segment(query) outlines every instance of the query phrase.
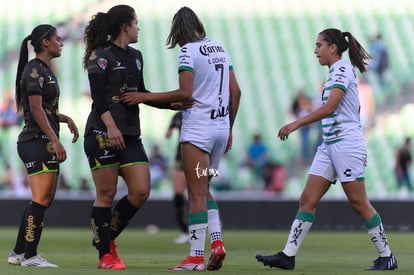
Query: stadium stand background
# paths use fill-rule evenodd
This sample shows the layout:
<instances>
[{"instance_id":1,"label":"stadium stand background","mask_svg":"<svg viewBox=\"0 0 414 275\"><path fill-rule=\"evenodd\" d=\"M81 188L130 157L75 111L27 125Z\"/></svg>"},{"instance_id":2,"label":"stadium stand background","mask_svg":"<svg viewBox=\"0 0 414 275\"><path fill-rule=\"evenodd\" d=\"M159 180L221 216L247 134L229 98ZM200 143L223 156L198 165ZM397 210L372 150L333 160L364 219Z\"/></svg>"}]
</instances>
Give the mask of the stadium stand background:
<instances>
[{"instance_id":1,"label":"stadium stand background","mask_svg":"<svg viewBox=\"0 0 414 275\"><path fill-rule=\"evenodd\" d=\"M320 66L313 53L315 37L320 30L331 27L351 31L368 50L369 39L380 31L390 51L391 67L386 76L389 86L385 89L380 87L372 74L367 75L374 90L377 106L376 122L368 137L369 155L367 170L367 187L370 197L382 199L409 198L411 194L397 191L393 174L394 150L405 136L414 136L414 127L411 121L414 114L412 95L412 80L414 61L411 51L414 47L414 7L409 0L385 0L377 1L339 0L334 3L326 0L295 0L291 1L265 0L248 1L240 0L182 1L144 0L128 1L70 0L52 1L46 8L33 2L23 0L3 1L0 13L0 92L14 85L18 53L21 40L30 32L34 25L45 22L66 27L69 31L61 57L54 62L61 88L61 112L72 116L82 132L90 106L87 77L81 65L83 45L80 41L83 24L97 11L107 11L110 6L120 3L130 4L137 10L140 28L139 43L132 45L143 52L146 87L153 91L165 91L177 87L177 49L167 50L165 44L173 14L183 5L188 5L198 13L205 25L208 37L222 42L230 53L242 90L239 116L234 129L234 146L223 162L233 188L237 193L223 191L217 196L230 197L248 197L263 196L252 184L252 178L239 168L253 133L260 132L269 148L271 160L285 165L290 172L284 192L279 196L286 199L297 198L305 181L306 171L295 171L294 159L299 153L299 134L293 133L287 142L276 141L276 133L280 126L293 119L289 109L297 88L303 88L310 97L316 96L319 84L325 77L328 69ZM173 112L142 107L141 116L144 144L149 154L153 143L159 143L172 162L177 137L165 141L164 134ZM69 131L62 126L62 138L68 153L68 160L60 167L72 190L79 190L83 178L92 187L88 166L83 151L83 139L72 145ZM1 130L2 154L12 165L13 169L17 174L21 166L17 156L15 142L19 129ZM330 190L326 197L337 199L345 198L339 185ZM171 184L163 184L152 195L169 196ZM5 172L3 164L0 168L0 175ZM11 196L6 190L2 195Z\"/></svg>"}]
</instances>

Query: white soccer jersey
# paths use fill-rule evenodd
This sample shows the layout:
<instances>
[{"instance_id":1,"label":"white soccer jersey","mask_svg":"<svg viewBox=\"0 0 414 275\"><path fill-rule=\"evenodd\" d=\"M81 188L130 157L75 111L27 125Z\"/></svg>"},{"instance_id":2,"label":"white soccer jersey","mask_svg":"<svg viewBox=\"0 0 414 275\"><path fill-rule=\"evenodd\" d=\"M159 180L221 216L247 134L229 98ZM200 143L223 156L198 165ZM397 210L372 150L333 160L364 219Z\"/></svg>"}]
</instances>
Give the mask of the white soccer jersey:
<instances>
[{"instance_id":1,"label":"white soccer jersey","mask_svg":"<svg viewBox=\"0 0 414 275\"><path fill-rule=\"evenodd\" d=\"M187 43L180 49L178 61L178 71L187 70L193 72L194 76L192 98L195 103L192 107L183 112L182 129L189 128L206 128L206 130L213 127L217 129L229 128L229 72L232 68L232 64L229 56L222 45L206 38L198 42Z\"/></svg>"},{"instance_id":2,"label":"white soccer jersey","mask_svg":"<svg viewBox=\"0 0 414 275\"><path fill-rule=\"evenodd\" d=\"M322 99L322 104L326 103L333 88L338 88L344 91L344 95L342 99L334 113L322 119L323 139L326 144L334 143L346 139L351 140L355 140L363 139L363 135L360 120L360 106L357 85L357 80L354 69L351 63L345 59L341 59L331 66L327 80L325 84Z\"/></svg>"}]
</instances>

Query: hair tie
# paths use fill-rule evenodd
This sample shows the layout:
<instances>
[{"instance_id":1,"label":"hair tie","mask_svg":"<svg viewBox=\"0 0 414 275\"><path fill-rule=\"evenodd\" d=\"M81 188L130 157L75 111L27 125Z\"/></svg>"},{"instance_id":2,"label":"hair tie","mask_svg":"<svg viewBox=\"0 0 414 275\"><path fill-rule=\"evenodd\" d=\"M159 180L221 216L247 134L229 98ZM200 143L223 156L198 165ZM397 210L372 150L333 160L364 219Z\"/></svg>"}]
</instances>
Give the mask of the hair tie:
<instances>
[{"instance_id":1,"label":"hair tie","mask_svg":"<svg viewBox=\"0 0 414 275\"><path fill-rule=\"evenodd\" d=\"M342 40L340 43L341 45L340 44L340 49L342 52L348 49L349 43L345 37L347 37L348 36L346 32L341 32Z\"/></svg>"},{"instance_id":2,"label":"hair tie","mask_svg":"<svg viewBox=\"0 0 414 275\"><path fill-rule=\"evenodd\" d=\"M49 32L53 29L55 28L52 26L46 31L46 32L39 37L36 41L32 41L32 45L34 46L35 45L47 36Z\"/></svg>"}]
</instances>

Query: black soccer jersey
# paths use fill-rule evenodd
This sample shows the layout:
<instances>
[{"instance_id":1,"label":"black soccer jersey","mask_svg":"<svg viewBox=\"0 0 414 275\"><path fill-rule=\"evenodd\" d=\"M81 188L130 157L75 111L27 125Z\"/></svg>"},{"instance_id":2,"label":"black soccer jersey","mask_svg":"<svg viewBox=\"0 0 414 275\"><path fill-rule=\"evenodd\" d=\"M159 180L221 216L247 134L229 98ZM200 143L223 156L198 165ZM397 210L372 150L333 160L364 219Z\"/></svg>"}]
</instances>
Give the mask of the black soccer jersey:
<instances>
[{"instance_id":1,"label":"black soccer jersey","mask_svg":"<svg viewBox=\"0 0 414 275\"><path fill-rule=\"evenodd\" d=\"M59 129L58 106L60 92L57 80L55 76L47 64L39 59L32 59L24 68L20 84L21 90L25 125L18 138L18 142L24 142L39 137L44 134L38 125L30 110L29 100L29 96L36 95L42 96L42 106L45 112L50 125L59 138Z\"/></svg>"},{"instance_id":2,"label":"black soccer jersey","mask_svg":"<svg viewBox=\"0 0 414 275\"><path fill-rule=\"evenodd\" d=\"M88 74L93 102L91 111L88 118L85 131L86 136L91 129L106 131L107 130L100 116L106 111L110 111L113 118L117 126L123 135L141 135L140 127L139 110L138 105L129 106L120 102L120 97L123 92L147 92L144 84L143 73L143 61L141 52L129 46L125 49L119 47L111 43L108 47L99 48L92 52L87 65Z\"/></svg>"}]
</instances>

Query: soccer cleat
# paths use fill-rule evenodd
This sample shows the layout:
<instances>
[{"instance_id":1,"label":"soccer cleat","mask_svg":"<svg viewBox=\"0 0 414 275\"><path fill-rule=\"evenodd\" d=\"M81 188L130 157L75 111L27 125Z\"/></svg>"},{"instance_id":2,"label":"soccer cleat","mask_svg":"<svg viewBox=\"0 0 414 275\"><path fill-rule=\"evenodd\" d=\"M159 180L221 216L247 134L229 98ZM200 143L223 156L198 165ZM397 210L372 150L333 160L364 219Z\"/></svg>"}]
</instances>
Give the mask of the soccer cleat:
<instances>
[{"instance_id":1,"label":"soccer cleat","mask_svg":"<svg viewBox=\"0 0 414 275\"><path fill-rule=\"evenodd\" d=\"M180 244L189 242L189 240L190 238L188 233L183 233L173 241L175 242L173 243Z\"/></svg>"},{"instance_id":2,"label":"soccer cleat","mask_svg":"<svg viewBox=\"0 0 414 275\"><path fill-rule=\"evenodd\" d=\"M187 258L183 260L180 264L174 267L168 268L168 270L173 271L205 271L206 269L204 262L204 257L200 256L188 256Z\"/></svg>"},{"instance_id":3,"label":"soccer cleat","mask_svg":"<svg viewBox=\"0 0 414 275\"><path fill-rule=\"evenodd\" d=\"M225 250L223 241L219 240L217 240L212 243L211 247L210 256L208 260L207 267L207 269L211 271L218 270L222 267L223 262L226 256L226 250Z\"/></svg>"},{"instance_id":4,"label":"soccer cleat","mask_svg":"<svg viewBox=\"0 0 414 275\"><path fill-rule=\"evenodd\" d=\"M20 265L24 257L24 253L18 254L14 252L16 251L12 250L9 255L8 259L8 263L14 265Z\"/></svg>"},{"instance_id":5,"label":"soccer cleat","mask_svg":"<svg viewBox=\"0 0 414 275\"><path fill-rule=\"evenodd\" d=\"M256 258L258 262L262 262L264 266L276 267L279 268L289 270L293 270L295 265L295 256L291 256L291 257L288 256L282 252L278 252L277 254L266 256L260 255L256 255Z\"/></svg>"},{"instance_id":6,"label":"soccer cleat","mask_svg":"<svg viewBox=\"0 0 414 275\"><path fill-rule=\"evenodd\" d=\"M121 266L123 266L123 269L126 269L126 267L123 261L119 256L117 252L117 247L114 240L111 240L110 243L110 252L117 263Z\"/></svg>"},{"instance_id":7,"label":"soccer cleat","mask_svg":"<svg viewBox=\"0 0 414 275\"><path fill-rule=\"evenodd\" d=\"M374 264L370 267L366 269L364 269L368 271L383 270L393 270L398 268L398 266L396 258L391 254L390 256L386 257L379 257L375 260L373 262Z\"/></svg>"},{"instance_id":8,"label":"soccer cleat","mask_svg":"<svg viewBox=\"0 0 414 275\"><path fill-rule=\"evenodd\" d=\"M111 253L106 253L99 261L98 268L101 269L123 270L125 270L125 265L120 264L114 257Z\"/></svg>"},{"instance_id":9,"label":"soccer cleat","mask_svg":"<svg viewBox=\"0 0 414 275\"><path fill-rule=\"evenodd\" d=\"M36 267L58 267L57 265L50 263L46 260L38 255L32 257L27 259L23 258L23 259L21 262L21 266Z\"/></svg>"}]
</instances>

